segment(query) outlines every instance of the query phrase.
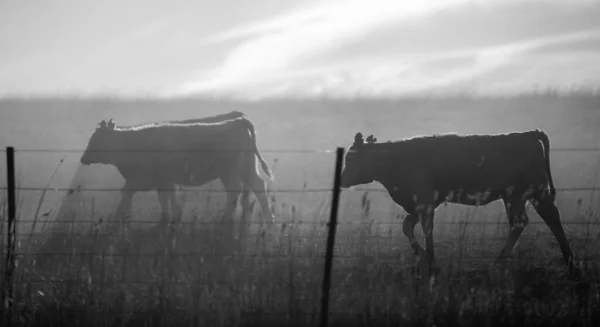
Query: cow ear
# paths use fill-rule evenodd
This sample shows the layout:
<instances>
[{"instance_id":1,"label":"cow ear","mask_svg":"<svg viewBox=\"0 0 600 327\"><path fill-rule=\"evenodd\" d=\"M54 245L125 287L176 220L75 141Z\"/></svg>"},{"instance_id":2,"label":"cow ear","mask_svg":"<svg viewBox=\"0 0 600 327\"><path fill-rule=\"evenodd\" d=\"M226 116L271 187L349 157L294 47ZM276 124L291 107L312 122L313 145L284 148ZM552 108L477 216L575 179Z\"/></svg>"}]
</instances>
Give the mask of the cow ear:
<instances>
[{"instance_id":1,"label":"cow ear","mask_svg":"<svg viewBox=\"0 0 600 327\"><path fill-rule=\"evenodd\" d=\"M107 121L103 120L99 123L99 128L103 129L106 128L106 122Z\"/></svg>"},{"instance_id":2,"label":"cow ear","mask_svg":"<svg viewBox=\"0 0 600 327\"><path fill-rule=\"evenodd\" d=\"M108 128L112 130L115 128L115 124L112 118L111 118L108 123Z\"/></svg>"},{"instance_id":3,"label":"cow ear","mask_svg":"<svg viewBox=\"0 0 600 327\"><path fill-rule=\"evenodd\" d=\"M358 147L363 145L364 143L364 141L362 133L358 132L355 136L354 142L353 146Z\"/></svg>"}]
</instances>

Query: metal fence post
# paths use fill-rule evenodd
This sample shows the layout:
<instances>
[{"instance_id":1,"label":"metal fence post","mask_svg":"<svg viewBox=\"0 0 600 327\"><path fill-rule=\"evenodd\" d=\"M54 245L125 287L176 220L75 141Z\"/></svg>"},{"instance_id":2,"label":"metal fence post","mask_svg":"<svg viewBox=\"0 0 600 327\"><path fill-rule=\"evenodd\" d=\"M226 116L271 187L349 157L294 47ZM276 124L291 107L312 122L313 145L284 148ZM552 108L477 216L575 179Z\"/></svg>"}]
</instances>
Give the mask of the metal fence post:
<instances>
[{"instance_id":1,"label":"metal fence post","mask_svg":"<svg viewBox=\"0 0 600 327\"><path fill-rule=\"evenodd\" d=\"M339 202L341 176L342 164L344 152L344 148L338 147L336 153L336 157L334 182L330 220L328 224L328 234L326 251L324 277L323 279L322 290L320 326L322 327L326 327L328 323L329 307L329 294L331 279L332 262L336 228Z\"/></svg>"},{"instance_id":2,"label":"metal fence post","mask_svg":"<svg viewBox=\"0 0 600 327\"><path fill-rule=\"evenodd\" d=\"M15 256L16 222L15 224L16 214L16 200L15 177L14 147L6 147L7 173L7 205L8 209L7 226L7 241L4 277L2 285L2 293L0 298L1 302L1 307L0 311L1 315L0 320L5 325L9 325L11 321L13 294L13 275Z\"/></svg>"}]
</instances>

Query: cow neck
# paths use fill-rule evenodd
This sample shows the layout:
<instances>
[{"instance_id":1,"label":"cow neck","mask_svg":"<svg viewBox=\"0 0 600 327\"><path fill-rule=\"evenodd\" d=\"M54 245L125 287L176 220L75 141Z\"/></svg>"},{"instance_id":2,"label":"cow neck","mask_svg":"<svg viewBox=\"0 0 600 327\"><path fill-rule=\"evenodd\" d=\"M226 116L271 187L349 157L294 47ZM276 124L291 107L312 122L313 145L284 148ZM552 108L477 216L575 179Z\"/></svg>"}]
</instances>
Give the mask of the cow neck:
<instances>
[{"instance_id":1,"label":"cow neck","mask_svg":"<svg viewBox=\"0 0 600 327\"><path fill-rule=\"evenodd\" d=\"M116 130L116 141L120 144L116 146L122 149L136 149L142 147L149 146L153 147L158 145L152 140L154 133L145 132L147 129L141 129L137 130Z\"/></svg>"},{"instance_id":2,"label":"cow neck","mask_svg":"<svg viewBox=\"0 0 600 327\"><path fill-rule=\"evenodd\" d=\"M375 144L365 145L369 148L366 150L373 151L369 153L369 167L366 172L370 175L370 178L384 185L386 181L386 176L389 177L389 173L391 169L394 169L394 160L390 160L390 156L392 153L393 147L389 144L381 143L383 144Z\"/></svg>"},{"instance_id":3,"label":"cow neck","mask_svg":"<svg viewBox=\"0 0 600 327\"><path fill-rule=\"evenodd\" d=\"M131 170L134 167L139 165L139 161L142 160L142 162L146 160L147 155L143 155L143 152L134 152L137 151L143 151L153 146L151 140L146 139L136 130L116 130L115 129L111 146L114 150L118 151L113 159L115 165L123 169Z\"/></svg>"},{"instance_id":4,"label":"cow neck","mask_svg":"<svg viewBox=\"0 0 600 327\"><path fill-rule=\"evenodd\" d=\"M404 174L411 174L414 168L414 153L408 143L404 142L391 142L385 143L375 144L377 150L373 156L374 160L373 166L374 180L377 181L385 186L391 183L395 183L395 177L401 176Z\"/></svg>"}]
</instances>

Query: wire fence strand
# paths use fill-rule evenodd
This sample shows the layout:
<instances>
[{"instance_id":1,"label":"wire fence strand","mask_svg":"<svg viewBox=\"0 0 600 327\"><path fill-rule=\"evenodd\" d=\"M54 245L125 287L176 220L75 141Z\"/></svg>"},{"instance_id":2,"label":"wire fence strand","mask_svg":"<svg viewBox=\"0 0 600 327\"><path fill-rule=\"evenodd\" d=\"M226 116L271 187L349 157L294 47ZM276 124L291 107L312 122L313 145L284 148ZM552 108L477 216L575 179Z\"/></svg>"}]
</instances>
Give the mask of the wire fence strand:
<instances>
[{"instance_id":1,"label":"wire fence strand","mask_svg":"<svg viewBox=\"0 0 600 327\"><path fill-rule=\"evenodd\" d=\"M227 260L252 259L274 259L288 260L292 257L296 260L325 260L325 249L322 251L316 251L312 254L286 253L282 254L264 253L225 254L201 252L177 253L162 254L158 253L129 253L85 252L45 252L23 253L16 253L15 256L21 257L25 257L33 255L38 256L43 256L66 257L72 258L86 256L91 256L100 257L104 259L121 258L125 259L140 258L167 259L177 258L182 259L192 259L200 261L212 258ZM356 253L352 254L334 252L333 259L339 261L344 261L337 264L357 264L361 261L366 262L373 262L367 265L380 266L390 265L388 261L397 261L402 258L400 254L380 254L373 255L362 253L356 250ZM475 257L470 257L462 258L463 261L478 261L482 259L496 259L496 255L478 255ZM598 260L600 256L598 255L579 256L580 260ZM506 237L496 239L504 241ZM374 259L378 260L375 263ZM396 264L401 266L401 263Z\"/></svg>"},{"instance_id":2,"label":"wire fence strand","mask_svg":"<svg viewBox=\"0 0 600 327\"><path fill-rule=\"evenodd\" d=\"M137 153L135 154L144 153L150 154L157 153L157 154L164 153L254 153L255 149L221 149L214 148L210 149L195 149L191 150L187 149L162 149L158 150L126 149L121 150L117 149L105 150L91 150L69 149L29 149L15 150L16 153L82 153L86 152L91 153ZM304 154L314 153L333 154L336 150L320 149L304 149L292 150L274 149L268 150L259 149L259 153L287 153L291 154L298 153L306 153Z\"/></svg>"},{"instance_id":3,"label":"wire fence strand","mask_svg":"<svg viewBox=\"0 0 600 327\"><path fill-rule=\"evenodd\" d=\"M174 225L213 225L218 226L269 225L264 221L183 221L172 223ZM508 221L494 221L462 220L450 221L440 220L435 222L436 225L506 225ZM402 218L395 221L379 221L371 219L363 221L338 221L337 225L356 226L368 224L385 225L402 225ZM300 226L304 225L311 226L326 226L329 222L325 220L313 221L302 221L296 220L292 221L286 220L276 220L269 224L276 225L286 225L280 228L283 228L288 225ZM73 224L72 221L45 219L29 219L25 220L19 220L18 223L42 223L65 224ZM568 220L561 223L564 225L600 225L600 221L588 220L590 221L572 221ZM159 224L158 220L134 220L126 222L126 224ZM104 222L100 223L96 220L80 220L73 222L81 225L90 224L104 224ZM530 221L528 225L545 225L544 221ZM26 234L35 236L35 232ZM41 233L42 236L47 234ZM113 223L112 219L109 223Z\"/></svg>"},{"instance_id":4,"label":"wire fence strand","mask_svg":"<svg viewBox=\"0 0 600 327\"><path fill-rule=\"evenodd\" d=\"M86 191L93 192L120 192L122 188L57 188L35 187L17 187L16 190L21 191L49 191L68 192L70 193ZM333 192L333 189L329 188L315 188L287 189L284 188L280 189L269 189L268 193L306 193L329 192ZM230 193L241 192L244 190L210 189L201 189L179 188L178 191L187 192L210 193ZM592 191L600 191L600 186L598 187L572 187L554 188L558 192ZM384 188L356 188L354 189L345 189L344 192L383 192L387 193L388 191ZM128 188L127 191L171 191L174 189L166 188ZM0 190L7 190L7 187L0 187Z\"/></svg>"},{"instance_id":5,"label":"wire fence strand","mask_svg":"<svg viewBox=\"0 0 600 327\"><path fill-rule=\"evenodd\" d=\"M204 153L208 152L213 153L242 152L254 152L254 149L224 149L213 148L209 149L195 149L191 150L187 149L170 149L150 150L146 149L142 150L138 149L125 149L121 150L117 149L105 150L88 150L86 151L92 153L172 153ZM296 153L315 154L321 153L326 154L335 154L336 150L334 149L258 149L262 153L288 153L292 154ZM86 152L85 149L15 149L15 153L82 153ZM581 147L577 148L560 147L556 148L550 148L550 152L600 152L600 148L594 147Z\"/></svg>"}]
</instances>

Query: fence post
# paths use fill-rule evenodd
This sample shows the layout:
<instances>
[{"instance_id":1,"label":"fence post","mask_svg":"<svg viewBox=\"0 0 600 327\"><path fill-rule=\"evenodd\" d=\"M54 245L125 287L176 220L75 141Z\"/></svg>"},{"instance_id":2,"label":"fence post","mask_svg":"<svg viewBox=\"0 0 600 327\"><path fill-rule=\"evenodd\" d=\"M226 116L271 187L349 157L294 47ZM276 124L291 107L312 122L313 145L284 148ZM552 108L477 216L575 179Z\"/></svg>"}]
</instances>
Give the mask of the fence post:
<instances>
[{"instance_id":1,"label":"fence post","mask_svg":"<svg viewBox=\"0 0 600 327\"><path fill-rule=\"evenodd\" d=\"M338 147L336 153L336 157L334 182L330 220L328 224L328 234L326 251L324 276L323 280L322 289L320 327L326 327L328 323L328 317L329 313L328 309L329 305L329 294L331 278L332 262L338 211L339 202L340 188L342 164L344 152L344 148Z\"/></svg>"},{"instance_id":2,"label":"fence post","mask_svg":"<svg viewBox=\"0 0 600 327\"><path fill-rule=\"evenodd\" d=\"M4 325L10 325L11 321L13 294L13 275L15 255L16 223L15 221L16 213L16 199L15 178L14 147L6 147L7 173L7 205L8 209L7 228L7 240L5 268L0 300L1 300L0 319Z\"/></svg>"}]
</instances>

